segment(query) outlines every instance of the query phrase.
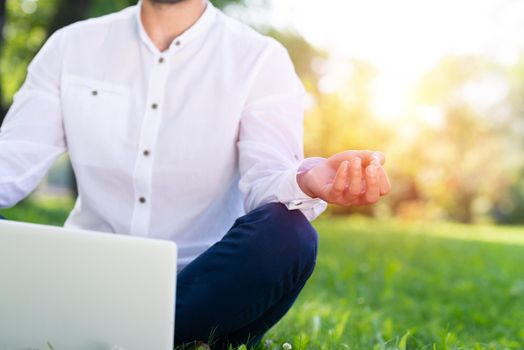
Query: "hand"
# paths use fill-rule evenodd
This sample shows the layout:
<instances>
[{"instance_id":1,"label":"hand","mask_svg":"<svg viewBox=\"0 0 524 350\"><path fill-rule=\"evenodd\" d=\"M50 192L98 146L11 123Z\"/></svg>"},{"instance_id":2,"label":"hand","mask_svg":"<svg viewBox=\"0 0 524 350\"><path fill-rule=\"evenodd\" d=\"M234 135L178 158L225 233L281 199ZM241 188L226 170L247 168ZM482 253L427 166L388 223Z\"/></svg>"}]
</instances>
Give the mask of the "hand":
<instances>
[{"instance_id":1,"label":"hand","mask_svg":"<svg viewBox=\"0 0 524 350\"><path fill-rule=\"evenodd\" d=\"M346 151L334 155L305 172L297 175L297 181L302 190L309 196L322 199L329 203L346 206L372 204L377 203L381 196L387 195L391 190L391 186L387 175L383 167L385 160L383 153L368 151Z\"/></svg>"}]
</instances>

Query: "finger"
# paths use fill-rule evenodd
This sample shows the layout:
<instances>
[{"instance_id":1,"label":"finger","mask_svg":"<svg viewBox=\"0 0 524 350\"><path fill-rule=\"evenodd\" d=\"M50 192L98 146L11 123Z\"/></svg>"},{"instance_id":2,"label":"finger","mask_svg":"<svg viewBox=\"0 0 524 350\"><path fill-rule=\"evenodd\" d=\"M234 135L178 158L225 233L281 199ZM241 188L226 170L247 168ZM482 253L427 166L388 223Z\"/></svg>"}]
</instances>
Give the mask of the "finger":
<instances>
[{"instance_id":1,"label":"finger","mask_svg":"<svg viewBox=\"0 0 524 350\"><path fill-rule=\"evenodd\" d=\"M378 201L380 197L380 188L378 178L378 174L377 167L373 165L369 165L365 171L366 175L366 179L367 189L365 195L365 200L369 203L374 203Z\"/></svg>"},{"instance_id":2,"label":"finger","mask_svg":"<svg viewBox=\"0 0 524 350\"><path fill-rule=\"evenodd\" d=\"M371 155L371 160L370 164L373 165L375 165L377 167L381 167L383 164L385 160L383 156L381 157L379 154L375 153Z\"/></svg>"},{"instance_id":3,"label":"finger","mask_svg":"<svg viewBox=\"0 0 524 350\"><path fill-rule=\"evenodd\" d=\"M379 166L378 171L378 178L380 191L380 195L387 195L391 190L391 185L388 177L384 168Z\"/></svg>"},{"instance_id":4,"label":"finger","mask_svg":"<svg viewBox=\"0 0 524 350\"><path fill-rule=\"evenodd\" d=\"M350 196L357 196L361 195L363 179L362 178L362 163L361 158L357 157L352 159L350 164L349 175L349 185L347 193Z\"/></svg>"},{"instance_id":5,"label":"finger","mask_svg":"<svg viewBox=\"0 0 524 350\"><path fill-rule=\"evenodd\" d=\"M385 163L385 157L383 153L375 151L346 151L338 154L333 157L336 161L341 162L345 160L351 160L356 157L358 157L362 160L362 164L365 166L370 165L373 160L378 159L381 165Z\"/></svg>"},{"instance_id":6,"label":"finger","mask_svg":"<svg viewBox=\"0 0 524 350\"><path fill-rule=\"evenodd\" d=\"M356 151L356 156L360 157L364 166L365 165L366 166L371 164L374 160L378 160L380 164L381 165L385 163L385 157L383 153L382 152L374 151Z\"/></svg>"},{"instance_id":7,"label":"finger","mask_svg":"<svg viewBox=\"0 0 524 350\"><path fill-rule=\"evenodd\" d=\"M347 184L349 167L349 162L347 161L343 161L345 162L342 162L338 169L334 180L332 185L332 189L331 191L332 195L338 196L342 195L345 189Z\"/></svg>"}]
</instances>

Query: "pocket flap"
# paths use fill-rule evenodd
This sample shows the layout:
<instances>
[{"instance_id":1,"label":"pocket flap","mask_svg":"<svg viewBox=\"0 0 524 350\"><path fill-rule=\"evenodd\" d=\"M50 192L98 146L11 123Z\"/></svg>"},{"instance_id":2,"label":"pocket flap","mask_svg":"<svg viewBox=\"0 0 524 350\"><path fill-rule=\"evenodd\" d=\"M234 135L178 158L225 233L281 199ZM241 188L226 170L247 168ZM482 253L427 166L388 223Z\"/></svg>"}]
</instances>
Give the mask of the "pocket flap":
<instances>
[{"instance_id":1,"label":"pocket flap","mask_svg":"<svg viewBox=\"0 0 524 350\"><path fill-rule=\"evenodd\" d=\"M67 75L64 79L66 85L69 84L75 86L80 86L84 87L93 91L103 91L112 93L123 94L127 95L130 91L130 87L125 85L112 83L84 77L73 75Z\"/></svg>"}]
</instances>

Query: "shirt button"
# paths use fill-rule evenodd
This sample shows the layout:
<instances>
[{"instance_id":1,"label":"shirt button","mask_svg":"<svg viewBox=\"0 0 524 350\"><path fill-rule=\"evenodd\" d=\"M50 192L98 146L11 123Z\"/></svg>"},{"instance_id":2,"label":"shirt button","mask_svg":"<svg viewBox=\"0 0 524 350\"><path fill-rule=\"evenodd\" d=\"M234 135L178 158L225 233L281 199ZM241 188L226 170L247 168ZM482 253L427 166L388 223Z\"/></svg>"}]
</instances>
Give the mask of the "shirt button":
<instances>
[{"instance_id":1,"label":"shirt button","mask_svg":"<svg viewBox=\"0 0 524 350\"><path fill-rule=\"evenodd\" d=\"M161 56L158 60L159 63L161 64L165 62L165 59L162 57Z\"/></svg>"},{"instance_id":2,"label":"shirt button","mask_svg":"<svg viewBox=\"0 0 524 350\"><path fill-rule=\"evenodd\" d=\"M139 200L139 202L143 204L144 203L146 202L146 198L144 197L140 197Z\"/></svg>"},{"instance_id":3,"label":"shirt button","mask_svg":"<svg viewBox=\"0 0 524 350\"><path fill-rule=\"evenodd\" d=\"M178 39L175 43L176 46L180 46L181 44L181 43Z\"/></svg>"},{"instance_id":4,"label":"shirt button","mask_svg":"<svg viewBox=\"0 0 524 350\"><path fill-rule=\"evenodd\" d=\"M97 96L98 95L98 91L96 90L94 90L90 93L94 96Z\"/></svg>"},{"instance_id":5,"label":"shirt button","mask_svg":"<svg viewBox=\"0 0 524 350\"><path fill-rule=\"evenodd\" d=\"M144 150L143 153L143 155L147 157L148 156L150 155L150 151L148 150Z\"/></svg>"},{"instance_id":6,"label":"shirt button","mask_svg":"<svg viewBox=\"0 0 524 350\"><path fill-rule=\"evenodd\" d=\"M157 103L153 103L151 106L152 109L154 110L158 109L158 104Z\"/></svg>"}]
</instances>

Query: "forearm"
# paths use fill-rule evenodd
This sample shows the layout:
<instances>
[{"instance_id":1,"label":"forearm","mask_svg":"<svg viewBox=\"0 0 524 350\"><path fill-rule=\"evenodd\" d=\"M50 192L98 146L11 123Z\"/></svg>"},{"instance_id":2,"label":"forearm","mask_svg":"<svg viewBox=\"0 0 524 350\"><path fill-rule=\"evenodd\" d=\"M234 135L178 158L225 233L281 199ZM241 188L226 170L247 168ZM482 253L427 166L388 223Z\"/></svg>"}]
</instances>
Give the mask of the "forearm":
<instances>
[{"instance_id":1,"label":"forearm","mask_svg":"<svg viewBox=\"0 0 524 350\"><path fill-rule=\"evenodd\" d=\"M269 171L270 166L266 165L259 168L254 168L244 174L240 184L240 188L245 195L245 207L247 212L267 203L274 202L279 202L284 204L290 210L301 210L308 220L312 221L322 213L326 207L326 203L319 199L313 198L302 191L297 182L297 176L303 169L305 163L307 167L307 160L301 163L291 164L286 167L282 167L278 170ZM262 173L261 169L266 169Z\"/></svg>"},{"instance_id":2,"label":"forearm","mask_svg":"<svg viewBox=\"0 0 524 350\"><path fill-rule=\"evenodd\" d=\"M51 146L34 143L15 141L0 140L0 208L5 208L13 206L34 190L56 158L66 150L62 147Z\"/></svg>"},{"instance_id":3,"label":"forearm","mask_svg":"<svg viewBox=\"0 0 524 350\"><path fill-rule=\"evenodd\" d=\"M49 39L28 67L28 75L20 90L15 94L13 103L6 116L0 131L0 207L8 207L15 204L34 190L56 158L65 151L66 145L61 112L59 76L60 78L62 54L59 30Z\"/></svg>"}]
</instances>

